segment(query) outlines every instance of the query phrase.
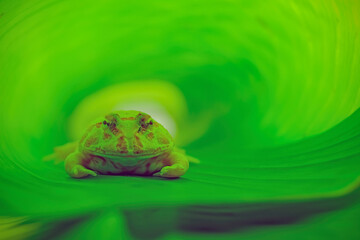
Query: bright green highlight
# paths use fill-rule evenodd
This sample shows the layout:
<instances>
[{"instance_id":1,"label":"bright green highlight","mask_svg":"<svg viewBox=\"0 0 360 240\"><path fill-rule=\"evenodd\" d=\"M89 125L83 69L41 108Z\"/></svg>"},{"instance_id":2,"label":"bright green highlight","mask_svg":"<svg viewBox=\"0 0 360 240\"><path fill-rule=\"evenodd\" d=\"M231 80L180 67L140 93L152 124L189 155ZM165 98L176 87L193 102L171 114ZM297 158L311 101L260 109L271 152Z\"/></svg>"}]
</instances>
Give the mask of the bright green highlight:
<instances>
[{"instance_id":1,"label":"bright green highlight","mask_svg":"<svg viewBox=\"0 0 360 240\"><path fill-rule=\"evenodd\" d=\"M93 236L99 239L118 239L113 236L179 238L205 236L198 229L214 229L225 232L217 236L239 239L301 238L302 234L317 239L360 238L360 234L354 223L359 222L360 120L360 85L359 2L350 0L260 1L150 1L120 2L38 0L19 1L1 0L0 5L0 124L2 128L0 136L0 215L16 217L19 235L33 234L37 237L67 239ZM161 180L152 177L104 176L82 180L70 178L64 170L64 166L41 162L44 156L51 153L53 147L77 139L94 114L101 115L135 103L137 99L153 101L172 117L176 141L192 156L202 160L178 180ZM293 224L263 227L262 223L283 223ZM13 228L0 229L11 237ZM247 232L234 233L229 230L240 229Z\"/></svg>"}]
</instances>

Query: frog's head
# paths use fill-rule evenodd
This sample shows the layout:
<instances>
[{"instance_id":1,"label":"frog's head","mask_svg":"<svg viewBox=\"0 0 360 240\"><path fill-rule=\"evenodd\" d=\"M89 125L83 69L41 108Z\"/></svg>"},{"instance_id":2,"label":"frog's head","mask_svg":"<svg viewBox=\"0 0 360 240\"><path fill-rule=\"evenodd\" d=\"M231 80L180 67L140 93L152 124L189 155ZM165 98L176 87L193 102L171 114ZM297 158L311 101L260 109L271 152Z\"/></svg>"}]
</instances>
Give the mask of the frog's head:
<instances>
[{"instance_id":1,"label":"frog's head","mask_svg":"<svg viewBox=\"0 0 360 240\"><path fill-rule=\"evenodd\" d=\"M153 119L148 114L137 111L116 111L107 115L98 122L90 126L88 130L86 131L79 144L80 150L96 155L102 156L125 157L134 157L138 159L155 157L169 151L175 146L172 138L168 131L160 124Z\"/></svg>"}]
</instances>

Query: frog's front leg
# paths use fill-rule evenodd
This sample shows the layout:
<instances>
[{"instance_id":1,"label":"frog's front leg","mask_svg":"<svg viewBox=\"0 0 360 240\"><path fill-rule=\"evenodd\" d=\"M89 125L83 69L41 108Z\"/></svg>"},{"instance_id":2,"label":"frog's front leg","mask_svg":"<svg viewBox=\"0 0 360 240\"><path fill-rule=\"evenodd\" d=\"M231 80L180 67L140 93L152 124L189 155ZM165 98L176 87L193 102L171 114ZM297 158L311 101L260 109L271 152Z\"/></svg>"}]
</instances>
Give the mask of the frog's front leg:
<instances>
[{"instance_id":1,"label":"frog's front leg","mask_svg":"<svg viewBox=\"0 0 360 240\"><path fill-rule=\"evenodd\" d=\"M66 171L71 177L76 178L80 178L88 176L88 175L97 176L95 172L91 170L86 168L86 163L89 156L85 154L79 152L75 152L67 156L65 163L65 169Z\"/></svg>"},{"instance_id":2,"label":"frog's front leg","mask_svg":"<svg viewBox=\"0 0 360 240\"><path fill-rule=\"evenodd\" d=\"M189 167L189 163L186 156L186 155L183 154L175 151L171 153L164 159L164 163L165 162L169 163L158 172L154 174L152 176L156 176L168 178L174 178L179 177L185 174Z\"/></svg>"}]
</instances>

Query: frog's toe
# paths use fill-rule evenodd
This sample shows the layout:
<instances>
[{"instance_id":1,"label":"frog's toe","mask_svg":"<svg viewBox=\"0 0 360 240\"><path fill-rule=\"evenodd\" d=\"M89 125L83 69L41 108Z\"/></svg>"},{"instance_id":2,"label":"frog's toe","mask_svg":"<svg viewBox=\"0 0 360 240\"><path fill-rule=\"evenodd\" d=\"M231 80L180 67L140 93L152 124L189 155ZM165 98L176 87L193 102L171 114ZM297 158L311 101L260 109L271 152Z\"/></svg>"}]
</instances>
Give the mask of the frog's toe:
<instances>
[{"instance_id":1,"label":"frog's toe","mask_svg":"<svg viewBox=\"0 0 360 240\"><path fill-rule=\"evenodd\" d=\"M95 176L97 176L96 172L95 172L84 167L80 165L77 165L73 167L68 173L71 177L76 178L82 178L90 175Z\"/></svg>"},{"instance_id":2,"label":"frog's toe","mask_svg":"<svg viewBox=\"0 0 360 240\"><path fill-rule=\"evenodd\" d=\"M183 166L180 164L175 164L173 165L164 167L158 172L152 175L154 176L170 178L176 178L181 176L185 173L187 169Z\"/></svg>"}]
</instances>

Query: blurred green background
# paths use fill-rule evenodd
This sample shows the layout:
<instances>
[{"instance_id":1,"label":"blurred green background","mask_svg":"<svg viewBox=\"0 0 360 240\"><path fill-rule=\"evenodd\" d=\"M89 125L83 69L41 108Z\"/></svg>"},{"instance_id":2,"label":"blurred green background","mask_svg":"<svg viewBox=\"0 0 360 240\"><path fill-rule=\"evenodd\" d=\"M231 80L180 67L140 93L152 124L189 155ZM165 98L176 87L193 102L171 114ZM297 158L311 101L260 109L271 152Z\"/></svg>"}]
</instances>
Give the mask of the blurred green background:
<instances>
[{"instance_id":1,"label":"blurred green background","mask_svg":"<svg viewBox=\"0 0 360 240\"><path fill-rule=\"evenodd\" d=\"M247 1L165 1L161 0L126 2L112 0L102 1L35 0L19 1L0 0L0 7L0 151L0 239L120 239L187 239L202 238L227 239L360 239L359 177L360 163L360 38L360 2L351 0ZM176 180L128 176L104 176L79 180L68 177L62 166L40 161L53 147L79 138L84 128L93 118L116 109L136 109L148 112L165 125L175 137L176 143L202 162L191 166L187 174Z\"/></svg>"}]
</instances>

